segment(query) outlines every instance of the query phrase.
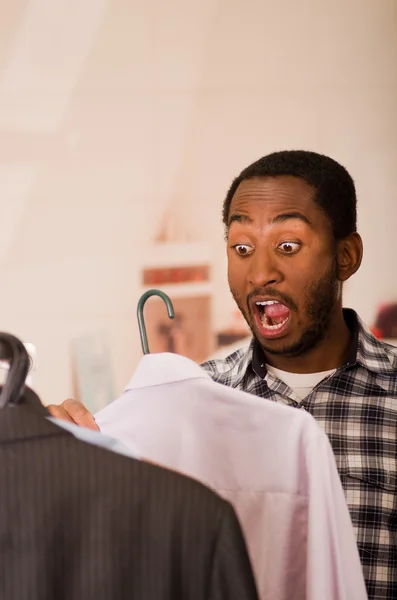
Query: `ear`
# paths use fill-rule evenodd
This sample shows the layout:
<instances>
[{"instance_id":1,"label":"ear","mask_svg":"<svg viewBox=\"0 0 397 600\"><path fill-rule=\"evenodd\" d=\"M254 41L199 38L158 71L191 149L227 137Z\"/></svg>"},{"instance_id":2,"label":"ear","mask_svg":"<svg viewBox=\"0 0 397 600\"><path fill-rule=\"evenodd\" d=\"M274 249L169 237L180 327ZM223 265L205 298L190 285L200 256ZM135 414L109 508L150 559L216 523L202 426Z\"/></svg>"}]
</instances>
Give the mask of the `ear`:
<instances>
[{"instance_id":1,"label":"ear","mask_svg":"<svg viewBox=\"0 0 397 600\"><path fill-rule=\"evenodd\" d=\"M337 242L338 277L339 281L343 282L348 280L351 276L357 272L361 264L363 255L363 246L361 236L357 233L353 233L345 238Z\"/></svg>"}]
</instances>

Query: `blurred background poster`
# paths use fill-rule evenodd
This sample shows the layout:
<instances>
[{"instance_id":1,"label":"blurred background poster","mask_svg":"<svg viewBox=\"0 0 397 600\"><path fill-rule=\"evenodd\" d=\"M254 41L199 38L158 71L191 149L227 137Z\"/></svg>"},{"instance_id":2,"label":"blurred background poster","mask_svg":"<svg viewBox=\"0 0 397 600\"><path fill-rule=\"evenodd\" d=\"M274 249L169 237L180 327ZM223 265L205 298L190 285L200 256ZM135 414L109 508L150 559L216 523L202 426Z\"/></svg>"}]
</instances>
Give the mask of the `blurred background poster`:
<instances>
[{"instance_id":1,"label":"blurred background poster","mask_svg":"<svg viewBox=\"0 0 397 600\"><path fill-rule=\"evenodd\" d=\"M99 331L93 331L81 335L73 339L71 345L72 354L71 358L72 374L73 398L82 402L93 413L102 409L109 403L115 399L115 389L113 376L111 356L108 339L106 333Z\"/></svg>"},{"instance_id":2,"label":"blurred background poster","mask_svg":"<svg viewBox=\"0 0 397 600\"><path fill-rule=\"evenodd\" d=\"M372 331L377 338L385 341L397 346L397 302L393 302L389 303L384 303L379 306L372 329Z\"/></svg>"}]
</instances>

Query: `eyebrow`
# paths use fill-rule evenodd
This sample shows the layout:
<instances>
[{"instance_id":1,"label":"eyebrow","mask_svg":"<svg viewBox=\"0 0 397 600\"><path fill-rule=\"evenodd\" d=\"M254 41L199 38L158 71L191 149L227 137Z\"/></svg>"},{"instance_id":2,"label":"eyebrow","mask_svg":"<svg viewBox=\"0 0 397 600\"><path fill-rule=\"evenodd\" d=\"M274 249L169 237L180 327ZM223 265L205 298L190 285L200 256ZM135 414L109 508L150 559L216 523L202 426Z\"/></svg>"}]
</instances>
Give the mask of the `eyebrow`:
<instances>
[{"instance_id":1,"label":"eyebrow","mask_svg":"<svg viewBox=\"0 0 397 600\"><path fill-rule=\"evenodd\" d=\"M295 211L297 212L283 213L282 213L273 218L271 221L272 224L281 223L285 222L286 221L296 219L294 220L299 220L303 221L306 225L312 226L312 224L308 218L304 215L302 213Z\"/></svg>"},{"instance_id":2,"label":"eyebrow","mask_svg":"<svg viewBox=\"0 0 397 600\"><path fill-rule=\"evenodd\" d=\"M299 212L295 211L295 212L286 213L282 213L270 220L270 224L276 224L283 223L289 220L299 220L312 227L312 223L310 221L306 216ZM233 222L236 222L244 224L252 224L252 219L248 215L240 214L233 214L229 220L229 228Z\"/></svg>"},{"instance_id":3,"label":"eyebrow","mask_svg":"<svg viewBox=\"0 0 397 600\"><path fill-rule=\"evenodd\" d=\"M233 214L230 218L228 224L229 228L233 222L236 222L244 224L250 224L252 223L252 219L247 215L239 214Z\"/></svg>"}]
</instances>

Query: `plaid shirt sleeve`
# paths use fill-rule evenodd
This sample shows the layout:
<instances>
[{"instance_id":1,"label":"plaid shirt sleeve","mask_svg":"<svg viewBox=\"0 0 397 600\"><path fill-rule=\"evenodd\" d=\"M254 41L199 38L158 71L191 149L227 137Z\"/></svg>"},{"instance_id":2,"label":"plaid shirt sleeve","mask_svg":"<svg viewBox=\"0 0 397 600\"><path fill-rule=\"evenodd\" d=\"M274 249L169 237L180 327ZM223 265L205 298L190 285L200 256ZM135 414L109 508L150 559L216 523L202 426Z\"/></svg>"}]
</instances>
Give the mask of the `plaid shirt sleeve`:
<instances>
[{"instance_id":1,"label":"plaid shirt sleeve","mask_svg":"<svg viewBox=\"0 0 397 600\"><path fill-rule=\"evenodd\" d=\"M397 600L397 348L378 341L369 331L353 311L349 311L354 318L356 331L354 359L318 384L306 398L299 403L294 392L282 381L274 377L267 377L266 370L259 372L253 365L254 341L249 347L239 350L223 360L210 361L202 365L214 381L249 392L263 398L289 405L309 412L325 430L332 445L353 523L364 572L369 600Z\"/></svg>"}]
</instances>

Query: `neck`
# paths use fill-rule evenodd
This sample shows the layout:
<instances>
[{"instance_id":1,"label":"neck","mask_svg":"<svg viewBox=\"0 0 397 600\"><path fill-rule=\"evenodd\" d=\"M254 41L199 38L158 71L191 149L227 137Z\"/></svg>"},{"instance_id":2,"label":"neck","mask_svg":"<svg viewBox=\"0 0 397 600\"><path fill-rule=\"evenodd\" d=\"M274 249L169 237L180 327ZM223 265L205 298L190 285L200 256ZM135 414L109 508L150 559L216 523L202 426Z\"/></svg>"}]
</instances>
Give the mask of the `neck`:
<instances>
[{"instance_id":1,"label":"neck","mask_svg":"<svg viewBox=\"0 0 397 600\"><path fill-rule=\"evenodd\" d=\"M278 369L297 374L313 373L331 370L342 366L347 362L349 350L352 338L352 333L349 329L344 319L342 310L339 310L337 314L330 320L327 333L322 341L315 347L297 356L289 356L273 355L264 350L267 363Z\"/></svg>"}]
</instances>

